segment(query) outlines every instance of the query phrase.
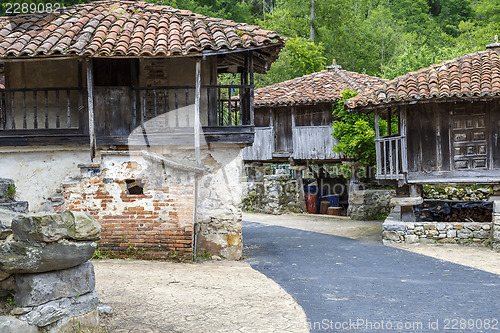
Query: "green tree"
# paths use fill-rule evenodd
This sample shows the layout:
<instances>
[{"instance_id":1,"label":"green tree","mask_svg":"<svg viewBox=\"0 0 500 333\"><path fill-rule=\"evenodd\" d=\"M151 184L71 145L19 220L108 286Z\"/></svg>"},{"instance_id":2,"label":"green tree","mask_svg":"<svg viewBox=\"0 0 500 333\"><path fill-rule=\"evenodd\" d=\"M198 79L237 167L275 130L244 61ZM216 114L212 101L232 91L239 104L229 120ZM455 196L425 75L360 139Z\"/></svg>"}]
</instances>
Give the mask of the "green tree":
<instances>
[{"instance_id":1,"label":"green tree","mask_svg":"<svg viewBox=\"0 0 500 333\"><path fill-rule=\"evenodd\" d=\"M282 82L291 79L319 71L325 68L327 63L324 54L324 49L323 44L314 43L305 38L297 37L288 40L284 49L280 54L279 58L272 66L268 73L263 75L256 75L256 86L261 87L278 82Z\"/></svg>"},{"instance_id":2,"label":"green tree","mask_svg":"<svg viewBox=\"0 0 500 333\"><path fill-rule=\"evenodd\" d=\"M376 165L374 121L373 114L367 114L351 113L344 108L344 101L358 94L351 90L346 90L342 92L342 98L336 104L333 111L333 115L338 119L333 122L333 137L336 139L337 143L333 149L336 152L341 153L354 158L356 162L367 165Z\"/></svg>"}]
</instances>

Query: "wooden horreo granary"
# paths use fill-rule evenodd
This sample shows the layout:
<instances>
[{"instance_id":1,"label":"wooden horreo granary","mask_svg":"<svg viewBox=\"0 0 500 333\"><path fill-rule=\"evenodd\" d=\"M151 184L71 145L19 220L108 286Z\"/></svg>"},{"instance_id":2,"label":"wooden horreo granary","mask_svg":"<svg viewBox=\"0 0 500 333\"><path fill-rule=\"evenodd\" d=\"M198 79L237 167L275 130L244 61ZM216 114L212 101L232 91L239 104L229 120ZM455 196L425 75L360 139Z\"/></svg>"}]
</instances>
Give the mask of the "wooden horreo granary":
<instances>
[{"instance_id":1,"label":"wooden horreo granary","mask_svg":"<svg viewBox=\"0 0 500 333\"><path fill-rule=\"evenodd\" d=\"M70 209L87 211L101 222L103 229L101 247L118 251L139 247L150 257L189 257L195 247L230 258L241 257L241 208L239 180L242 148L251 144L254 138L253 83L254 73L265 73L284 46L284 39L276 33L243 23L203 16L191 12L139 1L113 1L94 2L63 8L58 13L37 13L0 19L0 74L5 80L0 118L0 177L13 178L18 188L18 196L29 201L33 211ZM241 81L234 85L221 85L217 79L220 73L237 73Z\"/></svg>"},{"instance_id":2,"label":"wooden horreo granary","mask_svg":"<svg viewBox=\"0 0 500 333\"><path fill-rule=\"evenodd\" d=\"M404 184L449 183L466 183L495 184L500 182L500 67L498 44L491 44L483 51L470 54L437 64L396 78L384 84L374 91L359 95L346 101L346 106L353 110L363 112L374 112L376 119L386 119L388 123L398 121L398 130L393 133L389 132L383 136L376 125L377 179Z\"/></svg>"},{"instance_id":3,"label":"wooden horreo granary","mask_svg":"<svg viewBox=\"0 0 500 333\"><path fill-rule=\"evenodd\" d=\"M328 69L255 90L255 139L253 145L243 150L243 158L245 162L286 162L293 160L295 164L306 163L334 163L342 161L346 158L333 151L335 142L332 136L332 124L333 120L332 109L334 103L342 98L342 91L350 89L359 93L368 91L385 80L378 78L343 70L337 64Z\"/></svg>"},{"instance_id":4,"label":"wooden horreo granary","mask_svg":"<svg viewBox=\"0 0 500 333\"><path fill-rule=\"evenodd\" d=\"M375 113L375 139L377 163L376 178L385 183L398 184L398 194L410 196L406 198L394 198L393 203L401 207L401 218L405 221L412 220L412 206L422 203L421 184L500 184L500 74L499 43L487 45L487 50L466 55L406 74L385 83L374 91L361 94L346 101L346 106L353 111ZM382 133L379 124L380 119L386 119L388 131Z\"/></svg>"}]
</instances>

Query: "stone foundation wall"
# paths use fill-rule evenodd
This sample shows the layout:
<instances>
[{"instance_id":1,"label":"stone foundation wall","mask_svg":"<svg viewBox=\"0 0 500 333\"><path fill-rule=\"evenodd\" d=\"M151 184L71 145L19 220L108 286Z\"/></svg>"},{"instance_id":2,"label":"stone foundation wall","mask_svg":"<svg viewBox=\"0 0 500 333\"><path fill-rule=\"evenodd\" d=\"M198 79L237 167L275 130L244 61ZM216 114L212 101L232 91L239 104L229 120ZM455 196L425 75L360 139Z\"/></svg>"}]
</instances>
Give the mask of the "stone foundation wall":
<instances>
[{"instance_id":1,"label":"stone foundation wall","mask_svg":"<svg viewBox=\"0 0 500 333\"><path fill-rule=\"evenodd\" d=\"M390 201L396 194L396 192L392 190L358 190L349 192L348 207L348 216L355 220L376 220L384 218L391 212Z\"/></svg>"},{"instance_id":2,"label":"stone foundation wall","mask_svg":"<svg viewBox=\"0 0 500 333\"><path fill-rule=\"evenodd\" d=\"M383 243L408 243L406 244L421 243L454 244L479 245L486 246L491 244L492 231L494 226L492 222L404 222L400 221L400 208L396 206L383 224Z\"/></svg>"},{"instance_id":3,"label":"stone foundation wall","mask_svg":"<svg viewBox=\"0 0 500 333\"><path fill-rule=\"evenodd\" d=\"M243 182L243 209L246 211L270 214L276 215L290 213L302 213L300 200L297 191L296 181L291 179L290 174L279 174L277 175L265 175L262 182Z\"/></svg>"}]
</instances>

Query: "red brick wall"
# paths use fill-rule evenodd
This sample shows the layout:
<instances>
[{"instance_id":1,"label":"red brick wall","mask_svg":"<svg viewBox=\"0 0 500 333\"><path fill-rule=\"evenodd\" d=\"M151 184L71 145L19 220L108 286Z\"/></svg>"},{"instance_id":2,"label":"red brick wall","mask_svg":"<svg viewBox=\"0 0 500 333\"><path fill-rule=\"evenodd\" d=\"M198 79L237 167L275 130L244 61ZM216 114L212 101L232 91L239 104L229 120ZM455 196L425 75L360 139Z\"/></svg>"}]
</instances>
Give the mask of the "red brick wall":
<instances>
[{"instance_id":1,"label":"red brick wall","mask_svg":"<svg viewBox=\"0 0 500 333\"><path fill-rule=\"evenodd\" d=\"M116 179L106 178L106 169L102 175L89 178L83 178L80 182L63 185L65 203L58 210L86 211L96 218L101 224L102 228L100 246L101 250L111 250L113 255L119 257L134 257L148 259L192 260L194 189L193 184L172 184L159 188L149 188L146 180L143 195L136 195L128 194L125 179ZM119 165L116 168L127 169Z\"/></svg>"}]
</instances>

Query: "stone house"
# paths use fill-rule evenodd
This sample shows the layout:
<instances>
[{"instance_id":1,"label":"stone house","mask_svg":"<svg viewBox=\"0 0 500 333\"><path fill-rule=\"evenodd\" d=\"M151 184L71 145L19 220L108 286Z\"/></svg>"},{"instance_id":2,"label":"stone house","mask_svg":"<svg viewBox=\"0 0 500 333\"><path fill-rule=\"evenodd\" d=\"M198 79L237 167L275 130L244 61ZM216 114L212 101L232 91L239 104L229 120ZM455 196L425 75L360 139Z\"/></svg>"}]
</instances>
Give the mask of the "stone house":
<instances>
[{"instance_id":1,"label":"stone house","mask_svg":"<svg viewBox=\"0 0 500 333\"><path fill-rule=\"evenodd\" d=\"M55 13L37 13L0 19L0 75L5 75L4 112L0 114L0 176L15 180L18 198L29 201L32 211L87 211L102 224L101 248L152 258L191 258L194 251L215 253L231 259L241 258L241 150L252 143L254 137L253 74L266 72L284 45L284 38L273 32L242 23L208 17L183 10L137 1L95 1L65 8ZM224 73L239 73L241 84L228 86L219 84L218 75Z\"/></svg>"},{"instance_id":2,"label":"stone house","mask_svg":"<svg viewBox=\"0 0 500 333\"><path fill-rule=\"evenodd\" d=\"M500 181L500 145L498 138L500 131L500 73L499 42L487 46L486 50L466 55L405 74L385 83L373 91L361 94L346 101L346 106L355 112L375 112L377 169L376 178L384 183L397 185L399 197L392 201L397 207L399 216L393 217L404 224L398 226L396 240L413 241L423 238L445 242L464 241L466 237L479 242L489 241L490 237L500 240L498 231L491 231L499 228L499 221L472 224L468 233L461 232L465 238L458 237L456 230L465 228L462 224L458 226L441 224L428 226L415 234L415 225L414 206L422 203L421 184L489 184L498 185ZM380 131L378 121L381 117L394 125L386 134ZM500 206L495 204L495 217Z\"/></svg>"}]
</instances>

